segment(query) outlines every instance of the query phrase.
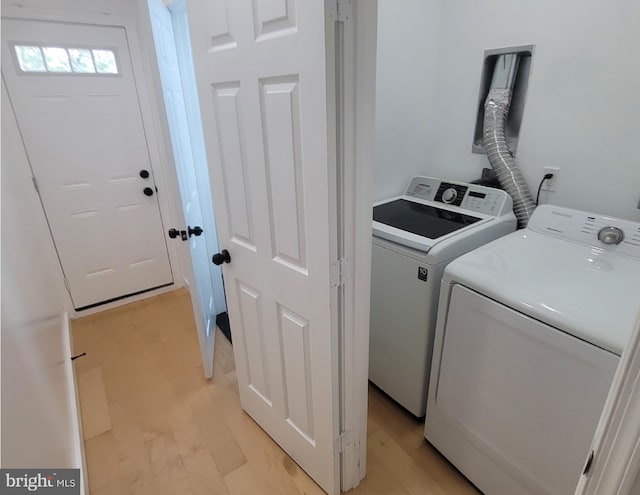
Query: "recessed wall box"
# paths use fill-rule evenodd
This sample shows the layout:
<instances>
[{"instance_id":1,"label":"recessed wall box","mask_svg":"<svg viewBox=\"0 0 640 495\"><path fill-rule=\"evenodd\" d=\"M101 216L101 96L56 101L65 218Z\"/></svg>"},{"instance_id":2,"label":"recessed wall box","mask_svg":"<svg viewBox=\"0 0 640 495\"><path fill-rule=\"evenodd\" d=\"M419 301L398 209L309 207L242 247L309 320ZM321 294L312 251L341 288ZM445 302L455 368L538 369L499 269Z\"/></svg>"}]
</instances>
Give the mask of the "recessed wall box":
<instances>
[{"instance_id":1,"label":"recessed wall box","mask_svg":"<svg viewBox=\"0 0 640 495\"><path fill-rule=\"evenodd\" d=\"M535 46L530 44L525 46L509 47L484 51L484 55L477 109L476 121L472 146L472 153L484 154L483 133L484 106L494 72L495 65L500 55L515 53L519 54L519 62L515 79L510 110L506 121L505 132L509 149L515 156L523 113L531 65Z\"/></svg>"}]
</instances>

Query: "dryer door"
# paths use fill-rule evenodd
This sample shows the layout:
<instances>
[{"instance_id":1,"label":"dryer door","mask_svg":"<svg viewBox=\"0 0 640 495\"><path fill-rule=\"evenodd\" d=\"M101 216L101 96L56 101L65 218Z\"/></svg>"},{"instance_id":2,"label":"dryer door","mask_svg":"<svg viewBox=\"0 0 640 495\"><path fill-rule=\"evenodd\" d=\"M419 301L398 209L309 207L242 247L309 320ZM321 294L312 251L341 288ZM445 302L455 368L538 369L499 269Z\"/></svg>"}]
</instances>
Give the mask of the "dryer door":
<instances>
[{"instance_id":1,"label":"dryer door","mask_svg":"<svg viewBox=\"0 0 640 495\"><path fill-rule=\"evenodd\" d=\"M457 284L452 291L444 338L436 402L438 411L466 441L475 446L459 457L458 467L485 493L501 493L500 476L508 476L523 488L522 493L573 494L619 359L616 355L596 347L515 311ZM483 461L473 459L473 454L490 458L502 473L466 473Z\"/></svg>"}]
</instances>

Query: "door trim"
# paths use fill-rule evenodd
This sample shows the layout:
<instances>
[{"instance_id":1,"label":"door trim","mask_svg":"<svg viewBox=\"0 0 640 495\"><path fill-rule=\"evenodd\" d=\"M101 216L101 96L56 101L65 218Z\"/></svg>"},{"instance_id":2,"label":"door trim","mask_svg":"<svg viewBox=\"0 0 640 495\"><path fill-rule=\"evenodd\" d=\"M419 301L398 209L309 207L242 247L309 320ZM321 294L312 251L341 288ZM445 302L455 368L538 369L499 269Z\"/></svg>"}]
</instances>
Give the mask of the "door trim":
<instances>
[{"instance_id":1,"label":"door trim","mask_svg":"<svg viewBox=\"0 0 640 495\"><path fill-rule=\"evenodd\" d=\"M340 334L340 433L345 432L340 462L341 468L341 490L346 491L357 486L366 474L367 411L368 407L369 317L372 231L371 216L375 127L375 95L377 16L377 0L357 0L353 2L328 0L326 33L327 51L333 50L336 55L328 53L327 60L335 58L337 66L327 68L328 105L329 121L336 121L342 138L341 143L329 143L337 150L338 180L337 216L340 233L334 243L339 257L352 259L353 273L342 287L340 310L338 315ZM348 13L342 12L338 18L337 5L348 6ZM329 138L338 139L337 132L329 133ZM339 95L331 93L336 90L341 91Z\"/></svg>"},{"instance_id":2,"label":"door trim","mask_svg":"<svg viewBox=\"0 0 640 495\"><path fill-rule=\"evenodd\" d=\"M131 2L127 0L103 0L82 5L82 9L78 9L78 3L73 0L31 0L28 5L22 5L20 1L2 6L2 18L74 23L124 28L126 34L145 135L155 182L159 190L158 200L162 225L166 233L166 225L183 224L176 172L173 166L168 127L160 111L163 107L158 70L153 63L155 55L150 22L145 2ZM75 309L69 293L64 284L64 276L61 266L57 263L60 280L56 288L71 318L75 318L125 304L184 286L179 257L177 243L166 242L174 285L168 288L151 290L140 295L108 303L96 308L79 311ZM53 246L53 240L50 235L52 255L58 262L58 257ZM43 209L41 214L46 217Z\"/></svg>"},{"instance_id":3,"label":"door trim","mask_svg":"<svg viewBox=\"0 0 640 495\"><path fill-rule=\"evenodd\" d=\"M594 456L587 472L580 477L575 495L596 495L600 493L606 493L614 495L625 495L630 493L640 480L640 314L638 314L635 327L631 334L629 342L621 358L591 446ZM585 466L589 463L585 457Z\"/></svg>"}]
</instances>

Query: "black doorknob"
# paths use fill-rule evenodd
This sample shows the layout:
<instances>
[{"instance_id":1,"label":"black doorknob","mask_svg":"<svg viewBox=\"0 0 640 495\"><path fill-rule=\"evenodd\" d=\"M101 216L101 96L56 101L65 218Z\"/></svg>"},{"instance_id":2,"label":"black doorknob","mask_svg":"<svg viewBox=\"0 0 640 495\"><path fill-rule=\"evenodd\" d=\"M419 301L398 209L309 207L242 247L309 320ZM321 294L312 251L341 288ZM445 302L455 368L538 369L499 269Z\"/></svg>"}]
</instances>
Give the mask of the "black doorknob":
<instances>
[{"instance_id":1,"label":"black doorknob","mask_svg":"<svg viewBox=\"0 0 640 495\"><path fill-rule=\"evenodd\" d=\"M141 178L145 179L149 178L149 171L142 169L144 170L140 170L139 175Z\"/></svg>"},{"instance_id":2,"label":"black doorknob","mask_svg":"<svg viewBox=\"0 0 640 495\"><path fill-rule=\"evenodd\" d=\"M149 187L147 187L143 189L143 193L147 196L152 196L154 193L153 189Z\"/></svg>"},{"instance_id":3,"label":"black doorknob","mask_svg":"<svg viewBox=\"0 0 640 495\"><path fill-rule=\"evenodd\" d=\"M231 259L229 252L225 249L220 252L221 253L214 254L212 258L212 262L216 265L220 265L224 263L230 263Z\"/></svg>"},{"instance_id":4,"label":"black doorknob","mask_svg":"<svg viewBox=\"0 0 640 495\"><path fill-rule=\"evenodd\" d=\"M188 226L188 234L190 238L192 235L199 236L203 233L203 229L199 226L192 227Z\"/></svg>"}]
</instances>

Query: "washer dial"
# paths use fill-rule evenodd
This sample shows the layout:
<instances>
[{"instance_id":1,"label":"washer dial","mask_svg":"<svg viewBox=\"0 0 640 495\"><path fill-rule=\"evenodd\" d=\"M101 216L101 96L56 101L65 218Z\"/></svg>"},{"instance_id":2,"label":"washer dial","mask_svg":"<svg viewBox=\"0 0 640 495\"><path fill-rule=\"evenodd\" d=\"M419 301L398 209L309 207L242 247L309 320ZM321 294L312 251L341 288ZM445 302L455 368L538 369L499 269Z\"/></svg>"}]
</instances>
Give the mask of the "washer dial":
<instances>
[{"instance_id":1,"label":"washer dial","mask_svg":"<svg viewBox=\"0 0 640 495\"><path fill-rule=\"evenodd\" d=\"M447 188L442 194L442 198L443 202L448 204L453 203L456 199L458 195L458 194L455 188Z\"/></svg>"}]
</instances>

